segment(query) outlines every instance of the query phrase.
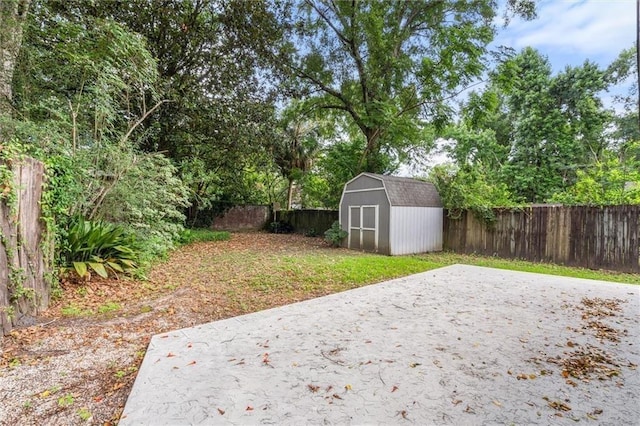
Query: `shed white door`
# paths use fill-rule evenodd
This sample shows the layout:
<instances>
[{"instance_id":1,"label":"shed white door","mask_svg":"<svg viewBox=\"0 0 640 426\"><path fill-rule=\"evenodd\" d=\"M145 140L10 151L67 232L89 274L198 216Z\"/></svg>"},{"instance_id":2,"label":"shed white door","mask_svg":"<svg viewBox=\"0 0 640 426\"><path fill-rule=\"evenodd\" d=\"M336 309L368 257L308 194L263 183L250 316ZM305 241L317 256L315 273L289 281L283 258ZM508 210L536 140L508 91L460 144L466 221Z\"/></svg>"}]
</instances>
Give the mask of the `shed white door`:
<instances>
[{"instance_id":1,"label":"shed white door","mask_svg":"<svg viewBox=\"0 0 640 426\"><path fill-rule=\"evenodd\" d=\"M352 249L357 249L376 252L378 248L379 210L379 205L366 205L364 206L349 206L349 226L348 247Z\"/></svg>"}]
</instances>

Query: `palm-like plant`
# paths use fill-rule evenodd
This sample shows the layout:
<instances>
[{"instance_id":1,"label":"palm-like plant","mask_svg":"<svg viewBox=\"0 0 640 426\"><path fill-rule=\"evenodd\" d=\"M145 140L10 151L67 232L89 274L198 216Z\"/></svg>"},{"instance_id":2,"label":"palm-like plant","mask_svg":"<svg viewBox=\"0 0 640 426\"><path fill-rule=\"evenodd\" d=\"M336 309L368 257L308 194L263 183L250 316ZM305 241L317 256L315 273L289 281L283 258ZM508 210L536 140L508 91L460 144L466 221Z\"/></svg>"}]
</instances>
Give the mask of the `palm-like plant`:
<instances>
[{"instance_id":1,"label":"palm-like plant","mask_svg":"<svg viewBox=\"0 0 640 426\"><path fill-rule=\"evenodd\" d=\"M281 174L288 181L287 204L287 209L291 209L292 203L294 183L301 174L306 172L311 169L315 157L318 153L320 149L320 144L318 139L319 131L317 123L306 121L291 121L282 123L281 139L275 142L273 152L275 162Z\"/></svg>"},{"instance_id":2,"label":"palm-like plant","mask_svg":"<svg viewBox=\"0 0 640 426\"><path fill-rule=\"evenodd\" d=\"M136 259L135 241L122 227L101 221L87 221L80 217L76 217L72 221L67 234L66 245L63 249L62 257L66 268L75 272L79 276L83 278L90 276L89 269L93 271L103 278L107 278L110 273L116 276L118 272L122 273L131 271L137 268Z\"/></svg>"}]
</instances>

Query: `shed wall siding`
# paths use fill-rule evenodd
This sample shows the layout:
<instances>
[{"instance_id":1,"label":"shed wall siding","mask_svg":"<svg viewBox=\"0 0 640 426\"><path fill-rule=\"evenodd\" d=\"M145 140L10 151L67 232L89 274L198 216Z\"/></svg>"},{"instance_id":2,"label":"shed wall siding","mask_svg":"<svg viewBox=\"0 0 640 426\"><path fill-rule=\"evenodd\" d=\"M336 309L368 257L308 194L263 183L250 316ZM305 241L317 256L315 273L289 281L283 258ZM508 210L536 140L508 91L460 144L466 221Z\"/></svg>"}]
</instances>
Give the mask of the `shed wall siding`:
<instances>
[{"instance_id":1,"label":"shed wall siding","mask_svg":"<svg viewBox=\"0 0 640 426\"><path fill-rule=\"evenodd\" d=\"M363 175L356 178L347 184L345 189L348 191L353 190L367 189L374 188L383 188L383 184L381 180L366 176Z\"/></svg>"},{"instance_id":2,"label":"shed wall siding","mask_svg":"<svg viewBox=\"0 0 640 426\"><path fill-rule=\"evenodd\" d=\"M441 251L443 246L443 209L434 207L400 207L396 206L391 208L390 223L390 255L398 255L429 252L432 251Z\"/></svg>"}]
</instances>

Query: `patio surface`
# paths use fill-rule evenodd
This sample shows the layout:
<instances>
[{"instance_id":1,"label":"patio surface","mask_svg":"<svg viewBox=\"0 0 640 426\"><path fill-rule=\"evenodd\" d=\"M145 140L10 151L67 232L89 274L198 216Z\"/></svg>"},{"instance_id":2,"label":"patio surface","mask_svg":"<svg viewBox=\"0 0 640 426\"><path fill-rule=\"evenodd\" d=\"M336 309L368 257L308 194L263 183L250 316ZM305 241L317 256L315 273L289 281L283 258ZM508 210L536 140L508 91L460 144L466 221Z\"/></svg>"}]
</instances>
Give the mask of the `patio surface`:
<instances>
[{"instance_id":1,"label":"patio surface","mask_svg":"<svg viewBox=\"0 0 640 426\"><path fill-rule=\"evenodd\" d=\"M324 297L154 336L151 341L123 413L119 425L237 424L341 424L572 424L640 424L640 375L636 369L640 362L640 286L627 285L461 265L456 265Z\"/></svg>"}]
</instances>

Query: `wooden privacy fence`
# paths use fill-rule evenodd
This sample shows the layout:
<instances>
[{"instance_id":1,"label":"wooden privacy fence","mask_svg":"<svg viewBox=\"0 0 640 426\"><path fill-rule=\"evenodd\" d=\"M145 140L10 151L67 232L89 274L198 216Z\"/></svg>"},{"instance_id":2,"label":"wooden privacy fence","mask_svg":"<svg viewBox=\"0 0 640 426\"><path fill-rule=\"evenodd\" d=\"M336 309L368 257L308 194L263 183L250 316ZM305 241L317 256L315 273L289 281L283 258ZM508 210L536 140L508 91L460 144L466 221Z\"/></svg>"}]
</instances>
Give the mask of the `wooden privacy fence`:
<instances>
[{"instance_id":1,"label":"wooden privacy fence","mask_svg":"<svg viewBox=\"0 0 640 426\"><path fill-rule=\"evenodd\" d=\"M313 233L319 235L323 235L326 230L330 228L334 221L339 219L338 210L316 210L309 209L305 210L289 210L277 211L275 214L275 220L288 223L293 227L295 233L306 234Z\"/></svg>"},{"instance_id":2,"label":"wooden privacy fence","mask_svg":"<svg viewBox=\"0 0 640 426\"><path fill-rule=\"evenodd\" d=\"M12 162L11 166L12 182L0 182L0 190L8 194L15 194L15 197L0 199L0 331L6 335L15 325L28 324L37 313L48 306L50 293L50 283L45 278L48 267L44 258L50 259L51 247L45 244L45 226L41 220L41 202L44 167L42 163L33 159L27 158L22 160Z\"/></svg>"},{"instance_id":3,"label":"wooden privacy fence","mask_svg":"<svg viewBox=\"0 0 640 426\"><path fill-rule=\"evenodd\" d=\"M596 269L603 269L634 273L640 273L640 205L597 207L538 206L521 209L495 209L496 221L491 227L477 220L469 211L464 211L459 219L452 219L445 215L444 228L444 249L463 253L476 253L484 255L539 261Z\"/></svg>"}]
</instances>

